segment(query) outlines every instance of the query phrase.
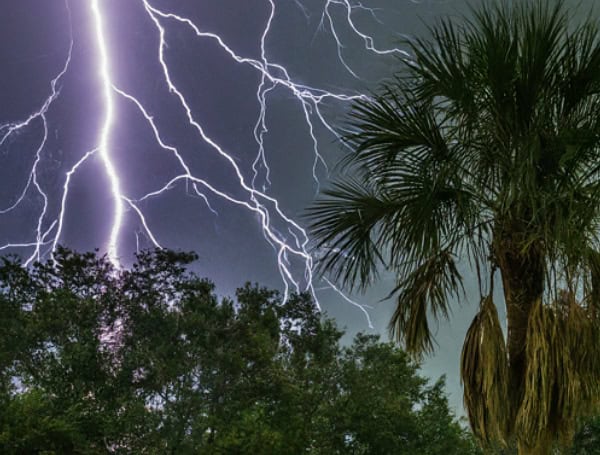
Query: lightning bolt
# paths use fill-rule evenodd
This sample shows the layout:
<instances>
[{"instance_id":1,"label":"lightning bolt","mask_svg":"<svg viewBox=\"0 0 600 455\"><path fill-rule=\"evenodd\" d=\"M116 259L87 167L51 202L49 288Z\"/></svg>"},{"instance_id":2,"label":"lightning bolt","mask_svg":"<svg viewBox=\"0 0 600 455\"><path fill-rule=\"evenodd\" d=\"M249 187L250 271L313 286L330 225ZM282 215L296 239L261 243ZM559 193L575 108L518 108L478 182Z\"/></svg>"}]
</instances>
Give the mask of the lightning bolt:
<instances>
[{"instance_id":1,"label":"lightning bolt","mask_svg":"<svg viewBox=\"0 0 600 455\"><path fill-rule=\"evenodd\" d=\"M50 93L38 109L22 121L0 125L0 149L15 134L28 131L41 122L42 139L35 151L35 158L24 186L15 201L4 208L0 207L0 217L9 215L35 193L41 201L31 241L8 242L0 246L0 251L18 249L31 250L25 265L52 253L62 238L73 176L93 157L98 157L107 178L112 204L109 235L105 247L109 258L116 268L121 268L120 243L123 237L124 221L129 212L137 219L139 227L149 242L156 247L164 246L152 228L152 223L141 208L144 201L162 196L180 184L184 184L217 216L209 201L218 198L231 206L253 213L258 221L265 241L273 248L286 299L290 290L311 292L318 304L317 294L322 288L315 288L314 266L317 259L310 250L310 239L305 230L281 205L278 199L270 193L272 172L267 159L265 138L269 131L267 116L270 96L276 89L285 90L301 110L306 134L312 144L312 177L317 192L319 185L319 168L328 173L327 162L321 150L317 129L323 129L343 145L340 135L325 113L324 106L333 103L344 105L360 99L367 99L367 95L350 90L328 90L298 82L285 66L270 59L267 48L277 13L276 0L264 0L269 10L260 38L260 55L255 57L241 55L221 35L205 30L190 18L157 7L151 0L138 0L159 38L155 56L161 68L163 83L185 117L188 127L195 132L199 144L210 151L235 178L224 187L198 174L177 147L168 141L150 108L133 92L116 84L112 67L110 42L106 26L111 17L106 10L106 0L87 0L97 54L96 60L98 89L101 95L103 110L95 147L84 154L65 172L59 197L58 212L53 219L49 213L49 200L55 197L44 188L38 177L40 163L47 146L48 131L47 114L60 95L59 85L70 66L74 42L72 32L67 58L61 70L50 83ZM256 153L249 170L243 169L230 152L215 139L200 122L184 90L177 85L169 60L168 35L172 28L190 30L198 40L210 41L235 63L248 68L259 76L255 97L259 109L253 131ZM144 194L133 195L123 192L124 186L114 159L113 128L119 120L119 108L127 104L135 108L157 146L174 159L180 171L176 175ZM350 0L327 0L321 10L319 28L328 33L335 46L340 63L347 72L356 78L361 77L346 59L340 26L363 42L365 50L382 59L390 55L406 55L403 50L396 48L385 49L376 46L374 38L361 30L355 18L357 14L366 13L378 22L378 10ZM373 327L366 307L352 300L327 279L322 278L328 287L364 313L368 326ZM312 12L301 0L293 0L308 21ZM237 188L233 193L230 189L233 182ZM136 232L136 244L141 241ZM66 2L69 18L71 13Z\"/></svg>"},{"instance_id":2,"label":"lightning bolt","mask_svg":"<svg viewBox=\"0 0 600 455\"><path fill-rule=\"evenodd\" d=\"M124 209L119 177L112 162L109 147L109 141L115 113L112 86L111 71L104 29L104 20L97 0L91 0L91 10L94 21L99 54L99 75L101 82L105 106L105 112L104 121L100 132L99 145L99 152L110 183L114 204L113 220L107 247L108 256L115 266L119 267L118 240L122 225Z\"/></svg>"},{"instance_id":3,"label":"lightning bolt","mask_svg":"<svg viewBox=\"0 0 600 455\"><path fill-rule=\"evenodd\" d=\"M44 200L36 223L35 234L35 240L30 242L8 243L0 247L0 251L11 248L24 248L33 247L33 252L25 262L25 266L42 256L42 248L52 242L48 238L53 230L58 225L58 220L54 220L44 232L43 228L48 208L48 196L38 180L38 166L41 160L41 155L46 145L48 137L48 129L47 114L50 108L59 95L58 85L68 69L72 58L73 44L72 29L70 35L70 43L66 61L58 74L50 83L50 94L44 101L39 109L30 114L25 120L17 122L0 125L0 149L10 137L29 128L38 121L42 122L43 137L35 152L35 159L23 189L14 203L4 209L0 209L0 216L14 211L24 201L32 185L37 193ZM71 13L67 2L65 3L67 13L69 17L69 24Z\"/></svg>"}]
</instances>

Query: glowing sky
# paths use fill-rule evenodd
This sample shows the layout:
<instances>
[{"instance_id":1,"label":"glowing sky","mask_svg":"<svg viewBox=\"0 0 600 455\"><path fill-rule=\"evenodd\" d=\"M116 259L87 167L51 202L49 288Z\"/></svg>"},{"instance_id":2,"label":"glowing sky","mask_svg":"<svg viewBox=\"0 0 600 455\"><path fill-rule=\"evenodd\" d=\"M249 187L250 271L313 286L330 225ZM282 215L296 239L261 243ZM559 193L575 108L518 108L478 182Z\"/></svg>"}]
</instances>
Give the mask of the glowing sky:
<instances>
[{"instance_id":1,"label":"glowing sky","mask_svg":"<svg viewBox=\"0 0 600 455\"><path fill-rule=\"evenodd\" d=\"M121 0L51 1L29 0L10 3L2 15L1 55L5 69L0 76L0 158L2 162L0 192L0 247L6 252L18 252L27 262L45 257L58 243L83 250L98 247L117 265L127 265L136 249L157 246L195 250L201 255L200 271L230 288L247 279L298 291L330 285L311 276L315 259L300 214L325 182L343 149L337 135L352 100L366 95L399 64L393 57L405 55L398 39L413 34L417 15L432 14L438 2L416 2L328 0L198 1Z\"/></svg>"},{"instance_id":2,"label":"glowing sky","mask_svg":"<svg viewBox=\"0 0 600 455\"><path fill-rule=\"evenodd\" d=\"M3 5L0 26L0 249L33 260L46 256L58 242L81 251L98 247L120 265L127 266L137 248L160 246L199 252L197 272L214 280L221 292L227 294L247 280L273 287L312 290L325 310L352 331L370 329L364 313L333 290L329 282L310 275L316 256L303 232L302 212L336 170L335 164L345 151L336 136L354 97L363 96L398 69L402 38L422 33L435 16L464 10L464 0L200 0L11 0ZM453 393L457 394L458 347L468 323L468 317L454 328L440 332L443 359L429 364L433 376L449 371ZM383 281L381 290L353 298L375 307L369 310L375 331L385 332L391 304L376 301L391 285Z\"/></svg>"}]
</instances>

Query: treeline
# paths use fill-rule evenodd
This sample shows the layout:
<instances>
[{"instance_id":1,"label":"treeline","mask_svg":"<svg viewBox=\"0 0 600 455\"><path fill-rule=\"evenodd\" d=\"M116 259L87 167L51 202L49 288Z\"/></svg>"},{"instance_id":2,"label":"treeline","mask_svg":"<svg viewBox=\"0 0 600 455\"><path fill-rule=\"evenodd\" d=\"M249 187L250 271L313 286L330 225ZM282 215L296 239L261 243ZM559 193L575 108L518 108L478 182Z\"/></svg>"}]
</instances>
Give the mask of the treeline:
<instances>
[{"instance_id":1,"label":"treeline","mask_svg":"<svg viewBox=\"0 0 600 455\"><path fill-rule=\"evenodd\" d=\"M0 453L5 454L323 454L481 454L472 437L449 409L442 379L432 384L418 374L418 365L394 344L381 342L378 337L359 334L350 346L341 346L342 331L322 316L308 294L293 295L285 304L277 292L248 284L237 291L235 299L218 299L213 284L190 273L186 268L195 258L194 254L159 251L141 253L130 270L115 271L106 258L59 249L52 260L24 269L16 258L2 258L0 264ZM571 448L553 451L558 454L600 454L600 417L582 423ZM485 451L507 455L517 453L513 444L508 448Z\"/></svg>"},{"instance_id":2,"label":"treeline","mask_svg":"<svg viewBox=\"0 0 600 455\"><path fill-rule=\"evenodd\" d=\"M235 299L218 299L212 283L187 272L186 265L196 258L191 254L160 251L141 253L130 270L115 271L106 258L59 249L52 260L26 269L16 259L4 258L0 268L0 454L198 454L466 454L478 452L470 435L449 410L442 379L432 385L418 374L418 367L402 350L373 336L358 335L350 347L340 346L341 331L332 321L323 318L308 295L293 295L284 305L278 292L248 285L238 290Z\"/></svg>"},{"instance_id":3,"label":"treeline","mask_svg":"<svg viewBox=\"0 0 600 455\"><path fill-rule=\"evenodd\" d=\"M16 258L2 258L0 264L0 454L8 454L363 454L481 454L473 439L449 409L442 378L433 384L418 374L418 365L393 343L384 343L375 336L360 334L345 348L339 342L344 333L320 314L308 294L293 295L285 304L277 292L248 284L237 291L235 299L218 299L213 284L187 271L194 254L159 251L141 253L130 270L115 271L106 258L59 249L52 260L24 269ZM571 448L554 450L553 454L600 454L600 417L582 423ZM516 454L513 443L510 448L486 449L486 453Z\"/></svg>"}]
</instances>

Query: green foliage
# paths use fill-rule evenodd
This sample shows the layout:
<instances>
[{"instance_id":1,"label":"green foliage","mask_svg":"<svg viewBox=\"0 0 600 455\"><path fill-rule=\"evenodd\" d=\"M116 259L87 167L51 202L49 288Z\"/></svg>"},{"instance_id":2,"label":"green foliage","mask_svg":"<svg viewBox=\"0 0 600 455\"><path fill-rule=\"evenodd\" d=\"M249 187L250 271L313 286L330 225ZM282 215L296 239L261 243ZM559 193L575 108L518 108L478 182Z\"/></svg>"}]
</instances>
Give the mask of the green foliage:
<instances>
[{"instance_id":1,"label":"green foliage","mask_svg":"<svg viewBox=\"0 0 600 455\"><path fill-rule=\"evenodd\" d=\"M52 401L39 390L35 389L15 396L7 402L0 416L0 443L3 453L54 454L66 454L79 453L74 449L85 444L85 435L79 431L77 419L69 410L56 409Z\"/></svg>"},{"instance_id":2,"label":"green foliage","mask_svg":"<svg viewBox=\"0 0 600 455\"><path fill-rule=\"evenodd\" d=\"M443 391L445 383L443 378L430 387L417 373L417 365L411 361L409 356L390 343L381 343L376 336L358 335L351 347L345 349L342 361L342 372L341 387L348 392L335 411L345 420L346 434L353 442L354 453L377 454L436 454L451 453L472 454L479 453L465 431L454 419L448 408L448 403Z\"/></svg>"},{"instance_id":3,"label":"green foliage","mask_svg":"<svg viewBox=\"0 0 600 455\"><path fill-rule=\"evenodd\" d=\"M575 435L573 442L573 446L570 455L600 455L600 416L595 416L582 423L579 430Z\"/></svg>"},{"instance_id":4,"label":"green foliage","mask_svg":"<svg viewBox=\"0 0 600 455\"><path fill-rule=\"evenodd\" d=\"M7 385L0 395L0 452L4 454L98 454L110 452L125 454L240 454L253 453L276 454L478 454L468 433L460 426L448 408L442 381L430 386L418 373L418 366L402 350L373 336L359 335L350 347L340 347L341 333L330 320L323 319L307 294L293 295L284 303L278 293L248 284L237 291L235 300L216 298L213 284L186 271L193 255L163 251L141 253L130 270L114 271L106 258L59 249L50 262L25 269L12 259L0 265L0 315L14 342L2 338L2 374Z\"/></svg>"}]
</instances>

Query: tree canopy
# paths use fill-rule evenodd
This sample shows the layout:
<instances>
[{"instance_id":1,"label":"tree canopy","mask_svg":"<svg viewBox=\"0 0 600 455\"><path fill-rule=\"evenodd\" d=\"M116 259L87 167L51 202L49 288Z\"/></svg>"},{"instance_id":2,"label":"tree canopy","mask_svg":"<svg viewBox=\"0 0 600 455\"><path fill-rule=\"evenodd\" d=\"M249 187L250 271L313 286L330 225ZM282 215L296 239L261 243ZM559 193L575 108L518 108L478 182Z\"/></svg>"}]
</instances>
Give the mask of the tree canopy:
<instances>
[{"instance_id":1,"label":"tree canopy","mask_svg":"<svg viewBox=\"0 0 600 455\"><path fill-rule=\"evenodd\" d=\"M114 270L106 258L59 249L52 260L26 269L16 260L4 258L0 266L0 381L0 451L4 454L91 454L112 453L135 454L257 453L272 454L479 454L470 436L449 410L442 379L432 384L418 374L418 365L400 349L371 335L359 334L349 347L340 346L341 332L331 320L323 318L308 294L292 295L285 304L277 292L248 284L238 290L234 299L217 297L212 283L189 272L185 267L196 257L192 254L158 251L141 253L130 270Z\"/></svg>"}]
</instances>

